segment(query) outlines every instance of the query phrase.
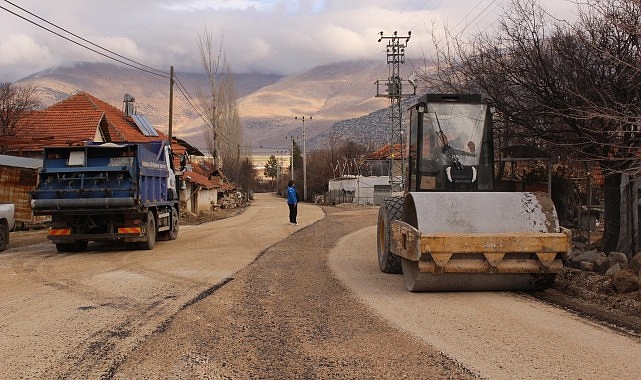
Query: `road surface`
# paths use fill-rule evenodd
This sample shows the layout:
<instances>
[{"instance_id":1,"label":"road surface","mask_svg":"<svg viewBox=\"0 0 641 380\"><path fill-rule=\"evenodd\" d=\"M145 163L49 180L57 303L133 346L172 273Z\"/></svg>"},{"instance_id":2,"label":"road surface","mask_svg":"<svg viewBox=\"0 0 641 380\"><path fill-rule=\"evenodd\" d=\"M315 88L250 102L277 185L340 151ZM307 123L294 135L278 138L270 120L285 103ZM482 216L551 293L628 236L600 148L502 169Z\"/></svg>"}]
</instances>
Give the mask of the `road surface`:
<instances>
[{"instance_id":1,"label":"road surface","mask_svg":"<svg viewBox=\"0 0 641 380\"><path fill-rule=\"evenodd\" d=\"M347 206L322 208L301 204L298 226L288 225L285 201L268 194L256 194L256 200L244 213L227 219L195 226L182 226L177 241L158 242L153 251L128 251L116 246L90 244L88 253L58 254L52 244L45 242L7 250L0 255L0 332L1 378L91 378L100 379L163 378L405 378L576 379L635 378L639 376L640 339L619 333L518 293L463 293L415 294L404 291L402 276L382 274L377 268L375 242L376 208Z\"/></svg>"}]
</instances>

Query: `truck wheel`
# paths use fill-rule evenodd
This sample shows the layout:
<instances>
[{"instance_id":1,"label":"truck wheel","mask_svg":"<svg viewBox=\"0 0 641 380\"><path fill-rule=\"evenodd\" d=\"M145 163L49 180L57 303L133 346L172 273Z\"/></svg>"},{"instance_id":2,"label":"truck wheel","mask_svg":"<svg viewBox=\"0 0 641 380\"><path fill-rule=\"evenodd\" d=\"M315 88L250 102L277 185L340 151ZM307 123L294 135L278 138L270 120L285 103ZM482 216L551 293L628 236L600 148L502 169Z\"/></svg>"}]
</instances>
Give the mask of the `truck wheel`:
<instances>
[{"instance_id":1,"label":"truck wheel","mask_svg":"<svg viewBox=\"0 0 641 380\"><path fill-rule=\"evenodd\" d=\"M9 230L7 222L5 220L1 220L0 223L0 251L4 251L6 248L9 242Z\"/></svg>"},{"instance_id":2,"label":"truck wheel","mask_svg":"<svg viewBox=\"0 0 641 380\"><path fill-rule=\"evenodd\" d=\"M401 262L401 257L391 252L390 253L391 225L392 222L401 218L404 200L404 196L392 196L384 200L379 210L377 225L377 248L379 267L382 272L387 273L398 274L402 273Z\"/></svg>"},{"instance_id":3,"label":"truck wheel","mask_svg":"<svg viewBox=\"0 0 641 380\"><path fill-rule=\"evenodd\" d=\"M146 231L147 229L147 241L140 243L140 248L146 250L152 250L154 247L156 239L156 224L153 212L149 211L148 213Z\"/></svg>"},{"instance_id":4,"label":"truck wheel","mask_svg":"<svg viewBox=\"0 0 641 380\"><path fill-rule=\"evenodd\" d=\"M178 211L176 208L172 208L172 227L168 233L169 237L169 240L176 240L178 235L179 227L179 216Z\"/></svg>"}]
</instances>

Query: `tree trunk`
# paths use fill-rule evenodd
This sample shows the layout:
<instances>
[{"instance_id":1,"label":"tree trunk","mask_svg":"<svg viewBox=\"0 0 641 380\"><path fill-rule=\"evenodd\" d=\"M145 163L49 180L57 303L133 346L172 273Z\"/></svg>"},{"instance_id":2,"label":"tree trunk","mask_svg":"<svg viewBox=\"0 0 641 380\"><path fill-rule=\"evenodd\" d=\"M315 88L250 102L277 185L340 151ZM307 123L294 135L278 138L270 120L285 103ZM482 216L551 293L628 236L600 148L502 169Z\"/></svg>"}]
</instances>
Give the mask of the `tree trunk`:
<instances>
[{"instance_id":1,"label":"tree trunk","mask_svg":"<svg viewBox=\"0 0 641 380\"><path fill-rule=\"evenodd\" d=\"M604 192L604 230L601 250L606 253L616 250L619 244L620 230L620 210L621 194L620 190L621 176L620 174L611 174L606 176L603 190Z\"/></svg>"}]
</instances>

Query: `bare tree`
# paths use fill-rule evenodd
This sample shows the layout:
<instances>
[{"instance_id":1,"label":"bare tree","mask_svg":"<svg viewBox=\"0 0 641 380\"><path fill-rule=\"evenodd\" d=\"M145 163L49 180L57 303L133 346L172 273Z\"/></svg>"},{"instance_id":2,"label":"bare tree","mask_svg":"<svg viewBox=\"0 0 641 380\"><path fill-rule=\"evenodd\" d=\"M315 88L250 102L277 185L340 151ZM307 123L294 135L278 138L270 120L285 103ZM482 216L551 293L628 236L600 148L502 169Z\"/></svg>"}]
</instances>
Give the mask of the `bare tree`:
<instances>
[{"instance_id":1,"label":"bare tree","mask_svg":"<svg viewBox=\"0 0 641 380\"><path fill-rule=\"evenodd\" d=\"M36 96L38 86L35 84L17 85L10 82L2 82L0 85L0 136L10 136L15 134L15 128L17 123L26 113L39 107L40 103Z\"/></svg>"},{"instance_id":2,"label":"bare tree","mask_svg":"<svg viewBox=\"0 0 641 380\"><path fill-rule=\"evenodd\" d=\"M210 32L206 30L199 35L198 44L201 56L201 63L206 74L208 87L206 94L199 94L201 108L204 110L208 137L208 146L214 158L214 163L217 169L223 168L227 175L237 180L240 173L241 156L240 151L243 137L238 108L238 97L232 72L223 50L222 38L217 50L213 38Z\"/></svg>"},{"instance_id":3,"label":"bare tree","mask_svg":"<svg viewBox=\"0 0 641 380\"><path fill-rule=\"evenodd\" d=\"M240 121L240 117L238 107L238 96L233 75L229 63L224 59L223 66L223 71L221 76L218 101L220 131L219 135L222 143L219 150L225 169L236 181L240 181L241 165L252 152L244 152L242 147L243 137L243 129Z\"/></svg>"},{"instance_id":4,"label":"bare tree","mask_svg":"<svg viewBox=\"0 0 641 380\"><path fill-rule=\"evenodd\" d=\"M256 189L259 181L251 160L249 157L244 157L239 164L238 185L243 189L247 196Z\"/></svg>"},{"instance_id":5,"label":"bare tree","mask_svg":"<svg viewBox=\"0 0 641 380\"><path fill-rule=\"evenodd\" d=\"M328 189L329 180L337 177L337 172L334 165L339 165L343 170L343 174L358 175L362 174L362 169L366 162L365 159L370 152L368 148L350 140L340 142L340 145L332 145L325 149L320 149L314 150L308 153L308 184L311 194L324 194ZM339 143L338 139L335 143Z\"/></svg>"}]
</instances>

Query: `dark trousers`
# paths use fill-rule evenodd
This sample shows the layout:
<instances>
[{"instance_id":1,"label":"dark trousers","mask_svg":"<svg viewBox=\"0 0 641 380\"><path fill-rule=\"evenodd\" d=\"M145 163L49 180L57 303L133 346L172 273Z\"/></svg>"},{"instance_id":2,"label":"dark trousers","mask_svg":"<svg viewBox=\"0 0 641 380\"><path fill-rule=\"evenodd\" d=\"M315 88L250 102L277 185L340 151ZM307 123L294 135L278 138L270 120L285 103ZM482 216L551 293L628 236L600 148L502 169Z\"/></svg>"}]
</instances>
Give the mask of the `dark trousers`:
<instances>
[{"instance_id":1,"label":"dark trousers","mask_svg":"<svg viewBox=\"0 0 641 380\"><path fill-rule=\"evenodd\" d=\"M297 215L297 204L288 204L289 210L289 221L292 223L296 223Z\"/></svg>"}]
</instances>

